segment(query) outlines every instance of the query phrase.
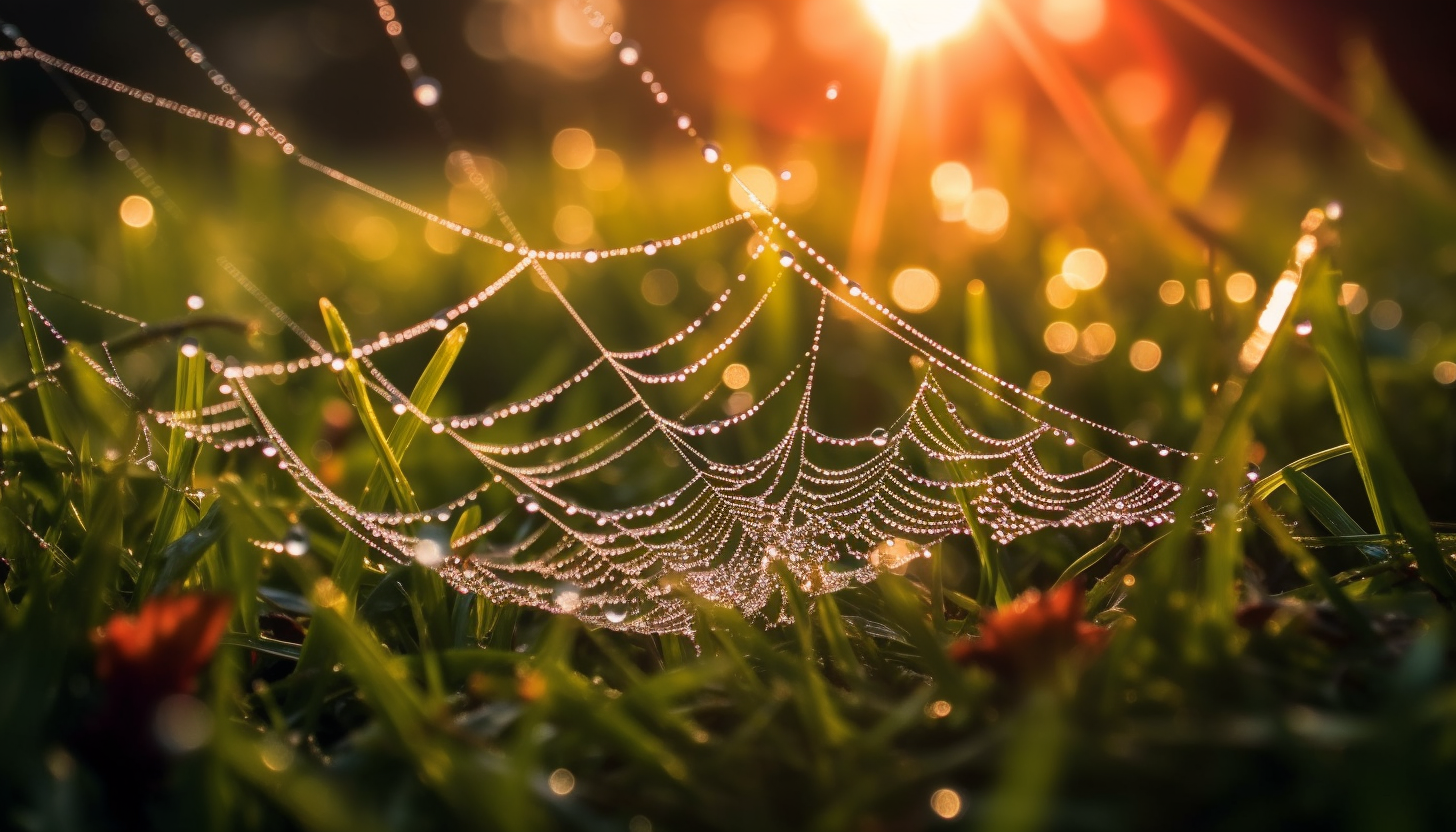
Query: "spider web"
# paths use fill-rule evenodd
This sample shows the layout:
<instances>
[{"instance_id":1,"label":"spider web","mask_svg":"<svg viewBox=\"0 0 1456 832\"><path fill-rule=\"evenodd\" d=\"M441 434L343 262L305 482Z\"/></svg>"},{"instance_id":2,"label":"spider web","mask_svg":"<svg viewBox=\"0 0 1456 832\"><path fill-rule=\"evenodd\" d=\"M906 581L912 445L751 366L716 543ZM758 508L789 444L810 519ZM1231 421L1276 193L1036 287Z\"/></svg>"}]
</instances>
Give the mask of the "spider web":
<instances>
[{"instance_id":1,"label":"spider web","mask_svg":"<svg viewBox=\"0 0 1456 832\"><path fill-rule=\"evenodd\" d=\"M145 414L133 458L151 466L152 422L179 430L226 453L251 449L275 460L310 500L384 559L429 565L460 591L576 616L595 625L638 632L694 634L694 595L779 624L791 616L780 595L786 580L810 596L832 592L903 566L946 537L982 530L998 544L1049 527L1169 523L1181 486L1113 457L1090 454L1076 432L1165 457L1190 455L1084 419L981 369L916 329L840 270L739 180L723 149L700 134L690 114L673 108L659 78L641 66L643 52L589 4L582 9L686 139L746 192L754 207L705 226L627 246L585 250L538 249L527 242L439 110L440 84L424 73L391 3L374 0L421 106L432 114L454 164L488 200L506 237L491 236L418 207L307 156L234 86L154 3L140 2L142 9L245 116L235 119L168 99L64 61L29 44L12 25L3 29L17 47L0 58L37 61L56 81L89 126L174 220L186 216L67 79L80 79L186 118L275 144L285 156L340 183L518 260L477 293L427 319L355 344L351 355L333 355L225 257L218 264L302 340L308 351L283 362L248 363L207 353L215 402L196 412L146 410L121 380L104 342L105 363L87 358L87 366ZM484 471L476 488L425 510L366 511L327 487L275 421L258 382L345 370L351 360L362 370L369 390L400 418L414 418L470 455ZM436 416L419 410L373 358L487 311L525 275L540 281L590 350L591 358L545 390L477 412ZM705 238L721 234L747 237L750 261L735 282L687 325L640 346L611 349L570 299L546 263L597 271L620 260L641 262L668 250L688 255ZM815 384L835 363L834 339L846 328L891 339L913 358L920 376L899 415L866 435L836 433L816 403ZM708 419L699 413L722 405L722 385L708 381L745 340L762 337L764 310L782 306L802 343L773 350L790 361L764 395L734 415ZM616 504L595 483L607 479L664 483L652 493ZM554 411L594 414L568 428L542 432L529 419ZM490 508L483 523L452 539L446 529L475 504ZM20 276L6 232L8 273L28 289L54 290ZM747 455L749 422L775 439ZM997 437L973 424L984 415L1015 429ZM31 300L31 311L62 345L67 340ZM296 553L285 541L260 541L265 548ZM661 476L665 458L677 475L670 483ZM137 319L87 303L143 329ZM50 374L26 386L57 383Z\"/></svg>"}]
</instances>

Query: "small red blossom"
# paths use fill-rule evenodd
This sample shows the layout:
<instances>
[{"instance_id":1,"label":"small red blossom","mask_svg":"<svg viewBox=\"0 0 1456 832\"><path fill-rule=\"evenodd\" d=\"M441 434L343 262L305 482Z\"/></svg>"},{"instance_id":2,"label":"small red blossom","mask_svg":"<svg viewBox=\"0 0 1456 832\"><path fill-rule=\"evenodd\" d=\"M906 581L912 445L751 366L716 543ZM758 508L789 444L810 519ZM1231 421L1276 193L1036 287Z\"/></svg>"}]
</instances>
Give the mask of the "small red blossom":
<instances>
[{"instance_id":1,"label":"small red blossom","mask_svg":"<svg viewBox=\"0 0 1456 832\"><path fill-rule=\"evenodd\" d=\"M73 749L99 772L107 785L108 801L119 816L140 827L135 791L151 789L166 772L166 754L158 741L155 727L159 706L170 697L194 692L197 675L204 669L216 649L232 611L232 599L225 594L193 593L149 598L135 616L117 612L96 632L96 674L102 684L102 706L74 737Z\"/></svg>"},{"instance_id":2,"label":"small red blossom","mask_svg":"<svg viewBox=\"0 0 1456 832\"><path fill-rule=\"evenodd\" d=\"M97 676L103 684L104 696L100 712L88 724L79 739L83 748L106 761L119 755L151 758L157 755L152 727L158 705L170 696L193 692L198 674L207 664L221 639L232 609L231 597L210 592L153 597L147 600L135 616L119 612L113 615L97 633Z\"/></svg>"},{"instance_id":3,"label":"small red blossom","mask_svg":"<svg viewBox=\"0 0 1456 832\"><path fill-rule=\"evenodd\" d=\"M1078 653L1094 655L1104 648L1111 633L1109 629L1083 620L1084 592L1078 583L1067 583L1044 594L1032 589L1017 597L1010 605L990 612L982 619L979 637L957 640L949 649L951 658L960 663L982 666L1002 676L1025 680L1043 675L1056 666L1065 657Z\"/></svg>"},{"instance_id":4,"label":"small red blossom","mask_svg":"<svg viewBox=\"0 0 1456 832\"><path fill-rule=\"evenodd\" d=\"M210 592L153 597L145 602L137 615L114 614L103 627L98 642L97 673L112 694L143 703L154 703L171 694L190 692L198 673L210 659L225 629L232 607L231 597Z\"/></svg>"}]
</instances>

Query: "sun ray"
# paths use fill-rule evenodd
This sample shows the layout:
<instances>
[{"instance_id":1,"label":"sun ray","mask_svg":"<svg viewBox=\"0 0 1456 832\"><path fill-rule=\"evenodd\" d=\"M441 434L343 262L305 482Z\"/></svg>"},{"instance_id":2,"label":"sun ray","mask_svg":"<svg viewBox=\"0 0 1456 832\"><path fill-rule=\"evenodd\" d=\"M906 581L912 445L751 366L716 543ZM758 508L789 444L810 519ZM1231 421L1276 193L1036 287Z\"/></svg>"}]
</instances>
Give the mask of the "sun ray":
<instances>
[{"instance_id":1,"label":"sun ray","mask_svg":"<svg viewBox=\"0 0 1456 832\"><path fill-rule=\"evenodd\" d=\"M1088 153L1100 162L1099 169L1135 210L1155 229L1174 234L1190 243L1197 239L1178 223L1166 198L1149 185L1147 176L1118 139L1074 75L1053 53L1040 47L1010 9L998 0L987 0L986 10Z\"/></svg>"},{"instance_id":2,"label":"sun ray","mask_svg":"<svg viewBox=\"0 0 1456 832\"><path fill-rule=\"evenodd\" d=\"M865 165L865 171L851 235L851 246L848 264L850 273L865 276L873 272L891 187L896 153L904 120L912 64L907 58L893 54L887 59Z\"/></svg>"}]
</instances>

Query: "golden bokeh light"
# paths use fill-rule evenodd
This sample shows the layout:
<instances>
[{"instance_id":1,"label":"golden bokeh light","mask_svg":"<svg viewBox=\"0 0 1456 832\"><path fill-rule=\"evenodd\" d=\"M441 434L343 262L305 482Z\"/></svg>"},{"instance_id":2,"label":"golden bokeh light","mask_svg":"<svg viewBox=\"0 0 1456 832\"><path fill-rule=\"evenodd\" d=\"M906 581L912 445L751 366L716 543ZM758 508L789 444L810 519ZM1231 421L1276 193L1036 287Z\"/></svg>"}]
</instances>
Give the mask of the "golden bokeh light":
<instances>
[{"instance_id":1,"label":"golden bokeh light","mask_svg":"<svg viewBox=\"0 0 1456 832\"><path fill-rule=\"evenodd\" d=\"M973 230L984 235L997 235L1004 231L1009 219L1009 202L1003 193L993 188L981 188L973 191L966 206L966 224Z\"/></svg>"},{"instance_id":2,"label":"golden bokeh light","mask_svg":"<svg viewBox=\"0 0 1456 832\"><path fill-rule=\"evenodd\" d=\"M644 275L641 285L641 291L645 300L650 304L657 306L667 306L676 298L679 290L678 280L674 273L665 269L653 269Z\"/></svg>"},{"instance_id":3,"label":"golden bokeh light","mask_svg":"<svg viewBox=\"0 0 1456 832\"><path fill-rule=\"evenodd\" d=\"M147 226L153 221L155 213L153 204L145 197L138 195L130 195L123 199L119 208L119 215L122 222L128 226L135 228L141 228Z\"/></svg>"},{"instance_id":4,"label":"golden bokeh light","mask_svg":"<svg viewBox=\"0 0 1456 832\"><path fill-rule=\"evenodd\" d=\"M1132 344L1129 353L1129 361L1135 369L1144 372L1148 372L1154 369L1160 364L1162 357L1162 350L1156 342L1149 340L1138 340Z\"/></svg>"},{"instance_id":5,"label":"golden bokeh light","mask_svg":"<svg viewBox=\"0 0 1456 832\"><path fill-rule=\"evenodd\" d=\"M1368 303L1368 293L1360 284L1351 282L1341 283L1338 301L1340 305L1345 307L1352 314L1360 314L1366 307Z\"/></svg>"},{"instance_id":6,"label":"golden bokeh light","mask_svg":"<svg viewBox=\"0 0 1456 832\"><path fill-rule=\"evenodd\" d=\"M1229 300L1239 304L1246 303L1253 299L1257 291L1257 283L1253 276L1245 272L1238 272L1229 276L1225 284L1225 292Z\"/></svg>"},{"instance_id":7,"label":"golden bokeh light","mask_svg":"<svg viewBox=\"0 0 1456 832\"><path fill-rule=\"evenodd\" d=\"M930 47L957 36L970 26L980 10L981 0L861 0L872 21L885 33L892 49L898 52L911 52Z\"/></svg>"},{"instance_id":8,"label":"golden bokeh light","mask_svg":"<svg viewBox=\"0 0 1456 832\"><path fill-rule=\"evenodd\" d=\"M1390 299L1384 299L1377 302L1371 307L1370 318L1372 325L1381 330L1391 330L1398 326L1403 316L1403 309L1399 303Z\"/></svg>"},{"instance_id":9,"label":"golden bokeh light","mask_svg":"<svg viewBox=\"0 0 1456 832\"><path fill-rule=\"evenodd\" d=\"M564 768L558 768L552 772L548 779L548 786L554 794L562 796L569 794L575 788L575 778L572 772Z\"/></svg>"},{"instance_id":10,"label":"golden bokeh light","mask_svg":"<svg viewBox=\"0 0 1456 832\"><path fill-rule=\"evenodd\" d=\"M1062 275L1068 285L1074 289L1084 291L1093 289L1100 285L1107 275L1108 265L1104 256L1097 249L1087 248L1077 248L1066 254L1062 264Z\"/></svg>"},{"instance_id":11,"label":"golden bokeh light","mask_svg":"<svg viewBox=\"0 0 1456 832\"><path fill-rule=\"evenodd\" d=\"M594 233L594 217L589 210L580 205L563 205L557 212L553 222L553 231L562 242L568 245L581 245L591 239Z\"/></svg>"},{"instance_id":12,"label":"golden bokeh light","mask_svg":"<svg viewBox=\"0 0 1456 832\"><path fill-rule=\"evenodd\" d=\"M748 385L751 379L751 371L746 365L739 363L734 363L727 366L722 373L722 381L728 387L734 390L740 390Z\"/></svg>"},{"instance_id":13,"label":"golden bokeh light","mask_svg":"<svg viewBox=\"0 0 1456 832\"><path fill-rule=\"evenodd\" d=\"M1079 333L1076 327L1070 323L1063 321L1055 321L1044 330L1044 342L1048 350L1056 354L1068 354L1077 348Z\"/></svg>"},{"instance_id":14,"label":"golden bokeh light","mask_svg":"<svg viewBox=\"0 0 1456 832\"><path fill-rule=\"evenodd\" d=\"M932 811L941 818L949 820L958 817L962 808L962 799L956 791L946 788L936 790L931 796L930 803Z\"/></svg>"},{"instance_id":15,"label":"golden bokeh light","mask_svg":"<svg viewBox=\"0 0 1456 832\"><path fill-rule=\"evenodd\" d=\"M1052 377L1050 373L1043 370L1039 370L1032 374L1029 385L1029 391L1035 394L1045 390L1052 382Z\"/></svg>"},{"instance_id":16,"label":"golden bokeh light","mask_svg":"<svg viewBox=\"0 0 1456 832\"><path fill-rule=\"evenodd\" d=\"M775 207L778 201L779 177L765 167L753 165L735 168L729 182L729 194L731 202L741 211L753 211L760 212ZM750 192L762 202L763 206L756 204L750 196Z\"/></svg>"},{"instance_id":17,"label":"golden bokeh light","mask_svg":"<svg viewBox=\"0 0 1456 832\"><path fill-rule=\"evenodd\" d=\"M558 132L552 141L552 155L557 164L569 170L580 170L587 167L592 161L596 152L595 141L591 133L582 128L564 128Z\"/></svg>"},{"instance_id":18,"label":"golden bokeh light","mask_svg":"<svg viewBox=\"0 0 1456 832\"><path fill-rule=\"evenodd\" d=\"M1067 309L1074 305L1077 298L1077 290L1068 283L1064 276L1059 274L1052 277L1046 282L1045 293L1048 303L1056 309Z\"/></svg>"},{"instance_id":19,"label":"golden bokeh light","mask_svg":"<svg viewBox=\"0 0 1456 832\"><path fill-rule=\"evenodd\" d=\"M1456 384L1456 362L1448 361L1441 361L1434 366L1433 371L1433 376L1436 381L1443 385L1449 385Z\"/></svg>"},{"instance_id":20,"label":"golden bokeh light","mask_svg":"<svg viewBox=\"0 0 1456 832\"><path fill-rule=\"evenodd\" d=\"M1080 43L1094 37L1101 29L1106 17L1105 0L1042 0L1039 17L1042 25L1051 36L1066 43Z\"/></svg>"},{"instance_id":21,"label":"golden bokeh light","mask_svg":"<svg viewBox=\"0 0 1456 832\"><path fill-rule=\"evenodd\" d=\"M937 166L931 175L931 189L936 198L945 201L960 201L968 199L972 191L972 176L970 170L964 164L954 161L946 161Z\"/></svg>"},{"instance_id":22,"label":"golden bokeh light","mask_svg":"<svg viewBox=\"0 0 1456 832\"><path fill-rule=\"evenodd\" d=\"M1096 322L1089 325L1082 331L1080 340L1083 351L1089 356L1095 358L1102 358L1111 352L1116 343L1116 331L1110 324L1103 322Z\"/></svg>"},{"instance_id":23,"label":"golden bokeh light","mask_svg":"<svg viewBox=\"0 0 1456 832\"><path fill-rule=\"evenodd\" d=\"M895 304L907 312L923 312L933 307L939 297L940 285L938 278L931 272L923 268L911 267L902 270L895 275L891 284L891 297Z\"/></svg>"},{"instance_id":24,"label":"golden bokeh light","mask_svg":"<svg viewBox=\"0 0 1456 832\"><path fill-rule=\"evenodd\" d=\"M1183 301L1186 295L1186 289L1184 285L1181 281L1169 279L1163 282L1160 286L1158 291L1160 300L1165 304L1170 306L1175 305Z\"/></svg>"},{"instance_id":25,"label":"golden bokeh light","mask_svg":"<svg viewBox=\"0 0 1456 832\"><path fill-rule=\"evenodd\" d=\"M725 74L737 76L749 76L761 70L772 55L775 36L773 19L765 8L754 2L729 2L717 5L709 15L704 32L704 48L709 63L717 70Z\"/></svg>"}]
</instances>

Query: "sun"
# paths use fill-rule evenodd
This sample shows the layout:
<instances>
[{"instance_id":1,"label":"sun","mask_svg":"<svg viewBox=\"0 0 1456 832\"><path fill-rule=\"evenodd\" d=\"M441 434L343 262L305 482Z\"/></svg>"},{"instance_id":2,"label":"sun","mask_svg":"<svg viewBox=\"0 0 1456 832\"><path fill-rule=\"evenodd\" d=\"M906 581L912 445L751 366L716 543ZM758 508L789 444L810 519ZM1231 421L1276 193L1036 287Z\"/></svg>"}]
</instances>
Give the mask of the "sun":
<instances>
[{"instance_id":1,"label":"sun","mask_svg":"<svg viewBox=\"0 0 1456 832\"><path fill-rule=\"evenodd\" d=\"M884 31L893 49L898 52L910 52L927 48L958 35L970 25L980 10L982 0L861 0L873 22Z\"/></svg>"}]
</instances>

